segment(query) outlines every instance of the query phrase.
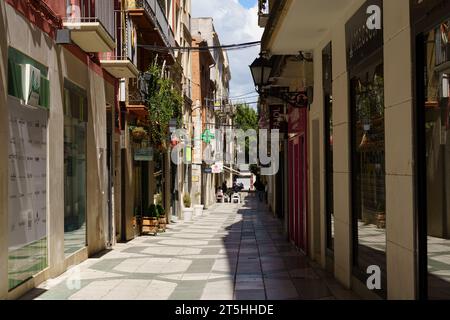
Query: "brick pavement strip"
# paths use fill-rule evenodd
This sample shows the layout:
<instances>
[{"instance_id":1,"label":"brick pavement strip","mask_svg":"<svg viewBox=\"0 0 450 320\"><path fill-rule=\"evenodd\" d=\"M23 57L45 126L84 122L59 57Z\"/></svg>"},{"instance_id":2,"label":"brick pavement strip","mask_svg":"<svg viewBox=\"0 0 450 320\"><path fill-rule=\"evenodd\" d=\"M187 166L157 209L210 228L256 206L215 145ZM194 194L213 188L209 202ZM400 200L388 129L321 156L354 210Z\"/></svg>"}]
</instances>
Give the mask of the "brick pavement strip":
<instances>
[{"instance_id":1,"label":"brick pavement strip","mask_svg":"<svg viewBox=\"0 0 450 320\"><path fill-rule=\"evenodd\" d=\"M70 271L55 279L51 279L25 295L22 299L101 299L112 300L116 299L157 300L177 299L188 300L206 299L210 300L269 299L275 300L288 299L357 299L355 295L342 287L323 271L319 269L284 239L281 223L270 214L264 206L251 197L247 197L242 204L215 204L202 216L189 223L181 222L171 225L166 233L157 236L139 237L127 243L116 245L114 249L96 259L89 259L78 266L76 272Z\"/></svg>"}]
</instances>

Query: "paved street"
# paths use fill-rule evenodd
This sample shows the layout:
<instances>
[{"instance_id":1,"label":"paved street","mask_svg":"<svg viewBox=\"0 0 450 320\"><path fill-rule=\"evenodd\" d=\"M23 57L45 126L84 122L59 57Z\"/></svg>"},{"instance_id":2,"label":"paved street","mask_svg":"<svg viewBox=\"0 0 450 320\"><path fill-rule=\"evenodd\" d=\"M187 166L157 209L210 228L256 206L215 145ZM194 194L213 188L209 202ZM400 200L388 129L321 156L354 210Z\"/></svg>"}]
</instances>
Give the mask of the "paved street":
<instances>
[{"instance_id":1,"label":"paved street","mask_svg":"<svg viewBox=\"0 0 450 320\"><path fill-rule=\"evenodd\" d=\"M56 279L52 279L22 298L25 299L154 299L181 299L186 300L203 299L220 300L243 299L349 299L356 298L353 294L345 290L323 271L312 266L304 256L296 251L282 236L280 223L267 212L266 208L252 197L248 197L243 204L217 204L191 222L181 222L170 225L168 231L155 237L151 236L140 237L126 244L117 244L114 249L96 258L90 259Z\"/></svg>"}]
</instances>

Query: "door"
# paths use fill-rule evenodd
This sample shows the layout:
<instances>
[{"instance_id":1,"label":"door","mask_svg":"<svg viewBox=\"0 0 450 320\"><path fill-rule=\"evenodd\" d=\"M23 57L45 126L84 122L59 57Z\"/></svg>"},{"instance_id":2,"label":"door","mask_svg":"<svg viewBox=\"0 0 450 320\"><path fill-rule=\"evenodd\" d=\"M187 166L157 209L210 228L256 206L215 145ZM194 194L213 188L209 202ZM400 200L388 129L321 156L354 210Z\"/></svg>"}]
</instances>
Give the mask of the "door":
<instances>
[{"instance_id":1,"label":"door","mask_svg":"<svg viewBox=\"0 0 450 320\"><path fill-rule=\"evenodd\" d=\"M306 253L307 251L307 204L306 197L307 193L306 174L306 163L305 136L302 134L289 140L289 185L289 239L299 249Z\"/></svg>"}]
</instances>

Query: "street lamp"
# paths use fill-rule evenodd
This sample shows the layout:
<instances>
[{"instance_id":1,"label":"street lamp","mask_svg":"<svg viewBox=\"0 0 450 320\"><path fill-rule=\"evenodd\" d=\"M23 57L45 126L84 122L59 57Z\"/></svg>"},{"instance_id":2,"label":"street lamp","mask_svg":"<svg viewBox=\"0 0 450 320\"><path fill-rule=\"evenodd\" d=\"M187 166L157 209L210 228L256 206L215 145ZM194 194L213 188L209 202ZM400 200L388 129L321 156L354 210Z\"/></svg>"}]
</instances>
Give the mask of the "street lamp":
<instances>
[{"instance_id":1,"label":"street lamp","mask_svg":"<svg viewBox=\"0 0 450 320\"><path fill-rule=\"evenodd\" d=\"M269 79L273 68L271 62L260 54L260 56L249 66L250 68L257 93L263 96L269 96L277 98L281 100L295 108L307 108L312 102L313 92L312 87L308 88L307 91L296 91L292 92L289 87L271 87L267 89L262 89L269 84Z\"/></svg>"},{"instance_id":2,"label":"street lamp","mask_svg":"<svg viewBox=\"0 0 450 320\"><path fill-rule=\"evenodd\" d=\"M269 80L272 69L272 65L270 61L262 56L261 54L250 66L250 68L255 86L258 93L261 93L262 88L266 85L267 85Z\"/></svg>"}]
</instances>

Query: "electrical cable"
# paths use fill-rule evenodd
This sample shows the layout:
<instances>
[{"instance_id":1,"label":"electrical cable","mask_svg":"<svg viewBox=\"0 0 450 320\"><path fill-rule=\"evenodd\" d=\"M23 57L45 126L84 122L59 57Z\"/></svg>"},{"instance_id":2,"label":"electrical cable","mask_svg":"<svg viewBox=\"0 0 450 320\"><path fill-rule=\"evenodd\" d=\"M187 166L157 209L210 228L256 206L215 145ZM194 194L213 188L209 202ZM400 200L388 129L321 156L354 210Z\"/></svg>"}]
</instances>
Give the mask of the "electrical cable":
<instances>
[{"instance_id":1,"label":"electrical cable","mask_svg":"<svg viewBox=\"0 0 450 320\"><path fill-rule=\"evenodd\" d=\"M186 47L182 46L174 47L169 47L153 45L147 45L139 44L137 46L145 49L150 50L161 52L166 52L171 50L186 51L206 51L214 49L220 49L229 51L232 50L239 50L248 48L260 45L261 41L254 41L250 42L235 44L226 45L212 46L194 47L190 46Z\"/></svg>"}]
</instances>

